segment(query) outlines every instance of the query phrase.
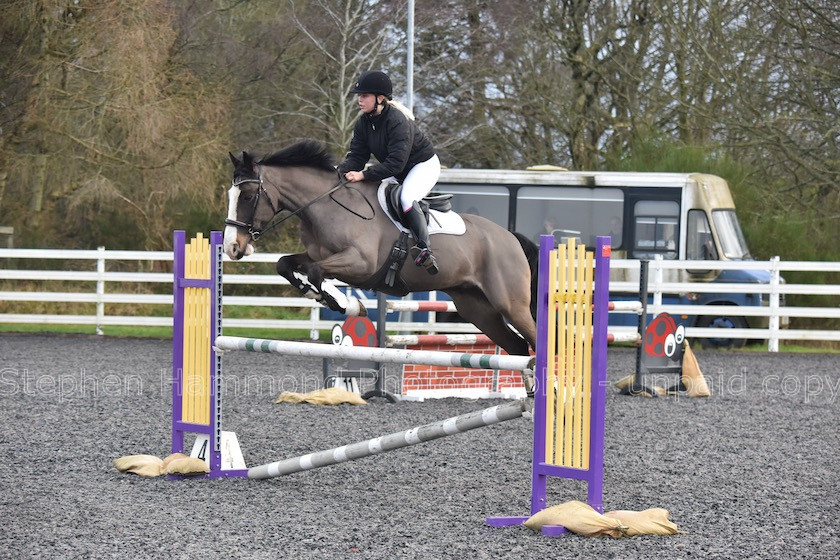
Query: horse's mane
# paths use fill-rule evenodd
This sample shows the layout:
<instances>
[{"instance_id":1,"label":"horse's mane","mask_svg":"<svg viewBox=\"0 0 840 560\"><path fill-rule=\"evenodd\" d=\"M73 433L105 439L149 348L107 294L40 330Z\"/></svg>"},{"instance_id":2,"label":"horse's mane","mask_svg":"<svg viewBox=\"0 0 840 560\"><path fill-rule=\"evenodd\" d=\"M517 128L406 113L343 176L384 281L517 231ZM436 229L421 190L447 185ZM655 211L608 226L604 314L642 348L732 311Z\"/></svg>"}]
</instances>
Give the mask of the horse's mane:
<instances>
[{"instance_id":1,"label":"horse's mane","mask_svg":"<svg viewBox=\"0 0 840 560\"><path fill-rule=\"evenodd\" d=\"M300 166L313 167L328 171L335 171L335 163L332 157L325 147L320 142L313 140L303 140L266 156L261 159L258 163L270 166Z\"/></svg>"}]
</instances>

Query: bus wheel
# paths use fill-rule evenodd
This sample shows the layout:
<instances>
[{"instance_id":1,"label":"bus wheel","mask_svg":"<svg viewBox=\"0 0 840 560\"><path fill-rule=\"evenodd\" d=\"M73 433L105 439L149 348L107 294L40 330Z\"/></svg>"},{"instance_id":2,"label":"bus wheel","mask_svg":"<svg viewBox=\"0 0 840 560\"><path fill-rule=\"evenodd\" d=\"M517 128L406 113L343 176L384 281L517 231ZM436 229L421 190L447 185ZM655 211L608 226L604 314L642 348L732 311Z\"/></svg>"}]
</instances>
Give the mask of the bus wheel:
<instances>
[{"instance_id":1,"label":"bus wheel","mask_svg":"<svg viewBox=\"0 0 840 560\"><path fill-rule=\"evenodd\" d=\"M743 317L727 316L702 316L698 321L696 327L724 329L740 329L749 327ZM746 339L742 338L725 338L722 331L721 336L712 338L698 338L697 341L701 342L702 346L708 348L741 348L745 346Z\"/></svg>"}]
</instances>

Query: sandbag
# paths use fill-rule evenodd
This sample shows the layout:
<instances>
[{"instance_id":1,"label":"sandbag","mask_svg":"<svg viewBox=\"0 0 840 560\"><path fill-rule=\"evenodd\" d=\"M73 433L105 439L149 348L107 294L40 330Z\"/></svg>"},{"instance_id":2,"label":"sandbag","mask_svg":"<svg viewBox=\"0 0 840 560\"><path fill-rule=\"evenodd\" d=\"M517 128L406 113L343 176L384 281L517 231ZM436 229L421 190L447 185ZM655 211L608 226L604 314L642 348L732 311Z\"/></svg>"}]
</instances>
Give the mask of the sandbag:
<instances>
[{"instance_id":1,"label":"sandbag","mask_svg":"<svg viewBox=\"0 0 840 560\"><path fill-rule=\"evenodd\" d=\"M549 507L535 514L523 523L527 527L535 531L540 531L543 526L561 525L570 531L583 536L609 536L617 539L623 535L623 527L621 521L604 516L587 504L579 501L571 501Z\"/></svg>"},{"instance_id":2,"label":"sandbag","mask_svg":"<svg viewBox=\"0 0 840 560\"><path fill-rule=\"evenodd\" d=\"M630 388L635 382L636 378L635 374L630 374L615 382L614 387L620 391L624 391ZM664 396L666 394L666 390L661 387L655 386L651 388L660 396ZM644 391L635 395L637 396L650 397L654 396L645 391Z\"/></svg>"},{"instance_id":3,"label":"sandbag","mask_svg":"<svg viewBox=\"0 0 840 560\"><path fill-rule=\"evenodd\" d=\"M669 512L665 509L661 508L653 508L640 511L621 510L606 512L603 516L618 520L624 528L624 535L630 537L638 535L673 535L679 532L677 526L668 519Z\"/></svg>"},{"instance_id":4,"label":"sandbag","mask_svg":"<svg viewBox=\"0 0 840 560\"><path fill-rule=\"evenodd\" d=\"M681 381L686 390L687 395L691 397L710 397L711 395L708 385L700 369L696 358L686 339L684 355L682 363L682 370Z\"/></svg>"},{"instance_id":5,"label":"sandbag","mask_svg":"<svg viewBox=\"0 0 840 560\"><path fill-rule=\"evenodd\" d=\"M131 455L112 460L114 465L119 472L127 472L143 476L153 477L161 475L163 461L157 457L149 455Z\"/></svg>"},{"instance_id":6,"label":"sandbag","mask_svg":"<svg viewBox=\"0 0 840 560\"><path fill-rule=\"evenodd\" d=\"M635 374L631 374L622 378L615 383L614 386L616 388L620 391L624 390L630 387L635 381Z\"/></svg>"},{"instance_id":7,"label":"sandbag","mask_svg":"<svg viewBox=\"0 0 840 560\"><path fill-rule=\"evenodd\" d=\"M653 508L641 511L618 510L601 514L587 504L579 501L570 501L541 510L524 522L525 527L539 532L543 526L564 526L567 530L583 536L609 536L615 538L643 535L672 535L680 532L675 524L668 519L669 514L667 510L660 508Z\"/></svg>"},{"instance_id":8,"label":"sandbag","mask_svg":"<svg viewBox=\"0 0 840 560\"><path fill-rule=\"evenodd\" d=\"M195 457L180 456L182 457L176 457L167 463L164 472L168 475L184 475L186 476L208 474L210 471L209 465L202 459Z\"/></svg>"},{"instance_id":9,"label":"sandbag","mask_svg":"<svg viewBox=\"0 0 840 560\"><path fill-rule=\"evenodd\" d=\"M163 459L161 469L161 473L165 472L171 462L178 459L189 458L189 456L183 453L173 453Z\"/></svg>"},{"instance_id":10,"label":"sandbag","mask_svg":"<svg viewBox=\"0 0 840 560\"><path fill-rule=\"evenodd\" d=\"M323 405L351 404L358 405L365 405L368 403L355 393L344 390L337 387L330 388L312 391L308 393L297 393L286 391L282 392L275 401L275 404L286 403L303 403Z\"/></svg>"}]
</instances>

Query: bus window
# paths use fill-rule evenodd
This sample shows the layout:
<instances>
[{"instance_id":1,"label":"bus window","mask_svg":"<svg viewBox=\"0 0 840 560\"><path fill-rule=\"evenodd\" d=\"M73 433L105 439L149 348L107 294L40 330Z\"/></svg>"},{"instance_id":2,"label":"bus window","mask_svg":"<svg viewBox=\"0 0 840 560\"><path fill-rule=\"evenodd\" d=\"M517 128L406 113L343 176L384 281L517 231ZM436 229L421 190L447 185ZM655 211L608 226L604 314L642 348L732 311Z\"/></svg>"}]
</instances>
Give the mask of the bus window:
<instances>
[{"instance_id":1,"label":"bus window","mask_svg":"<svg viewBox=\"0 0 840 560\"><path fill-rule=\"evenodd\" d=\"M452 203L453 210L457 212L477 215L487 218L508 230L510 197L508 188L504 187L481 185L479 189L475 187L465 188L438 183L434 190L437 192L453 194Z\"/></svg>"},{"instance_id":2,"label":"bus window","mask_svg":"<svg viewBox=\"0 0 840 560\"><path fill-rule=\"evenodd\" d=\"M702 210L695 210L688 211L686 258L689 260L718 260L718 255L715 248L710 226L706 213Z\"/></svg>"},{"instance_id":3,"label":"bus window","mask_svg":"<svg viewBox=\"0 0 840 560\"><path fill-rule=\"evenodd\" d=\"M516 230L530 238L534 239L544 232L547 223L555 224L555 237L559 240L572 236L589 246L593 246L597 235L609 235L611 218L623 216L624 195L620 189L606 188L567 187L536 186L532 187L520 187L517 194ZM618 247L617 243L613 239L613 246Z\"/></svg>"},{"instance_id":4,"label":"bus window","mask_svg":"<svg viewBox=\"0 0 840 560\"><path fill-rule=\"evenodd\" d=\"M734 210L712 210L712 217L717 230L723 254L727 259L750 259L751 257L737 217Z\"/></svg>"},{"instance_id":5,"label":"bus window","mask_svg":"<svg viewBox=\"0 0 840 560\"><path fill-rule=\"evenodd\" d=\"M632 257L640 259L652 259L659 255L666 259L677 259L678 217L679 207L677 203L672 201L638 201L634 209L634 233L635 239Z\"/></svg>"},{"instance_id":6,"label":"bus window","mask_svg":"<svg viewBox=\"0 0 840 560\"><path fill-rule=\"evenodd\" d=\"M621 217L617 215L610 217L608 236L609 235L611 239L611 248L621 248L623 236L623 226ZM595 235L604 235L600 232Z\"/></svg>"}]
</instances>

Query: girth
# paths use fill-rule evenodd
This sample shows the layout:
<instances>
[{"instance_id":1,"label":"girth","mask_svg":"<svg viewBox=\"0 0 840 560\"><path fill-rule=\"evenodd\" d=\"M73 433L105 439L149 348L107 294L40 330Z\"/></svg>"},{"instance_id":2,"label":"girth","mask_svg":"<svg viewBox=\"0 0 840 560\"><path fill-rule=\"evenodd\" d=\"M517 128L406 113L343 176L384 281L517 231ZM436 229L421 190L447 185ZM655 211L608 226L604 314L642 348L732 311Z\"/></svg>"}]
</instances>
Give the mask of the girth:
<instances>
[{"instance_id":1,"label":"girth","mask_svg":"<svg viewBox=\"0 0 840 560\"><path fill-rule=\"evenodd\" d=\"M403 296L411 292L399 276L399 273L406 259L408 252L408 243L409 235L405 232L401 232L390 252L388 258L382 267L369 278L357 287L364 289L380 290L384 287L390 288L389 293L396 295Z\"/></svg>"}]
</instances>

